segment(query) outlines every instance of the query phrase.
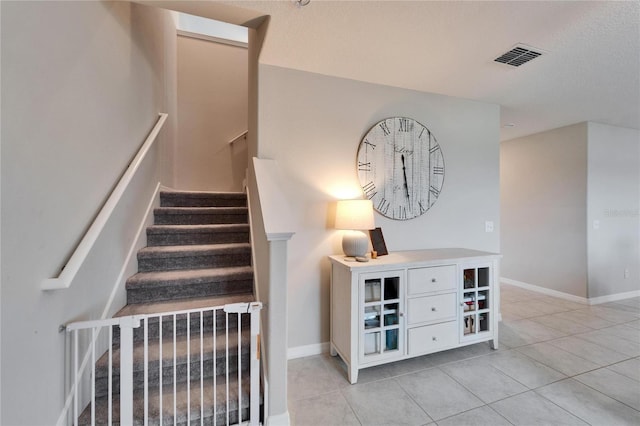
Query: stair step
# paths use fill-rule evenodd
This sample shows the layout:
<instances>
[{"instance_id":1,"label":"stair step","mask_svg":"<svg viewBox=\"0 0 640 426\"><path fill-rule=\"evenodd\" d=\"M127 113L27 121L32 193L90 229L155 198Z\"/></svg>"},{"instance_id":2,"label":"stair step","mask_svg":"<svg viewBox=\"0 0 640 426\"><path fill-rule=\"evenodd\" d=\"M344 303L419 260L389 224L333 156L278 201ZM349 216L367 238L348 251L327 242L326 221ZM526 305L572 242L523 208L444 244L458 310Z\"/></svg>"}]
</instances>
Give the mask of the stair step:
<instances>
[{"instance_id":1,"label":"stair step","mask_svg":"<svg viewBox=\"0 0 640 426\"><path fill-rule=\"evenodd\" d=\"M147 246L195 245L235 243L249 243L249 224L210 224L208 225L154 225L147 227Z\"/></svg>"},{"instance_id":2,"label":"stair step","mask_svg":"<svg viewBox=\"0 0 640 426\"><path fill-rule=\"evenodd\" d=\"M176 383L186 383L188 375L191 381L199 381L201 377L200 333L189 336L177 336L175 340L175 350L176 354L174 366L174 338L164 338L161 345L158 339L150 339L148 345L148 389L154 389L159 387L160 367L159 359L162 355L162 384L166 385L174 382L174 373ZM214 338L213 333L205 333L202 337L202 378L208 382L213 382L213 376L224 376L227 372L227 352L229 356L228 368L229 374L237 374L238 368L238 337L237 328L228 331L216 332L215 339L215 370L214 366ZM142 341L134 344L133 357L133 382L134 390L144 390L144 347ZM103 396L108 394L108 375L109 355L107 351L96 363L96 396ZM115 344L112 353L112 393L117 394L120 390L120 350ZM249 366L250 344L250 329L242 329L240 349L243 373L248 372ZM227 338L229 343L227 347Z\"/></svg>"},{"instance_id":3,"label":"stair step","mask_svg":"<svg viewBox=\"0 0 640 426\"><path fill-rule=\"evenodd\" d=\"M143 303L124 306L121 310L116 313L113 317L120 317L132 315L166 313L187 310L222 306L227 304L240 303L247 303L255 301L253 294L249 292L239 294L205 297L165 301Z\"/></svg>"},{"instance_id":4,"label":"stair step","mask_svg":"<svg viewBox=\"0 0 640 426\"><path fill-rule=\"evenodd\" d=\"M154 209L154 223L158 225L169 224L217 224L248 223L248 209L245 207L161 207Z\"/></svg>"},{"instance_id":5,"label":"stair step","mask_svg":"<svg viewBox=\"0 0 640 426\"><path fill-rule=\"evenodd\" d=\"M151 272L140 272L129 278L126 283L127 295L127 304L150 302L156 302L166 300L215 296L219 295L245 293L252 291L253 287L253 269L249 266L206 269Z\"/></svg>"},{"instance_id":6,"label":"stair step","mask_svg":"<svg viewBox=\"0 0 640 426\"><path fill-rule=\"evenodd\" d=\"M216 307L236 303L249 303L255 300L251 293L238 294L238 295L164 301L153 303L144 303L127 305L113 316L120 317L132 315L159 314L198 309ZM173 314L162 317L162 338L172 337L174 333ZM148 318L147 334L149 340L159 339L159 317ZM187 335L187 314L176 314L176 335ZM211 333L214 327L213 318L213 311L205 311L203 317L203 328L206 333ZM215 328L220 331L227 327L227 319L225 313L221 310L216 310ZM193 312L190 316L190 332L195 335L200 332L200 315ZM144 328L140 327L133 330L133 337L136 342L144 339ZM237 318L234 314L228 317L228 324L230 328L237 329ZM113 332L115 344L119 343L120 329L114 326ZM242 327L249 327L249 314L242 314Z\"/></svg>"},{"instance_id":7,"label":"stair step","mask_svg":"<svg viewBox=\"0 0 640 426\"><path fill-rule=\"evenodd\" d=\"M248 376L242 376L240 390L237 375L230 375L228 383L228 395L226 378L216 383L214 392L213 381L203 386L203 405L201 401L201 386L199 381L191 384L188 396L186 383L177 385L176 402L176 410L174 415L174 406L173 384L163 386L162 397L163 424L174 424L174 416L176 425L186 425L189 419L186 412L190 412L190 419L193 424L200 424L201 414L201 405L203 409L202 423L209 425L216 424L222 425L229 424L237 424L248 419L249 413L250 384ZM158 388L149 390L148 399L149 424L159 424L160 392ZM134 392L133 408L135 425L142 425L144 416L144 392ZM96 424L106 424L108 420L108 400L107 395L96 399ZM114 424L120 424L120 408L119 397L113 397L112 420ZM83 425L91 424L91 406L89 405L81 414L78 424ZM227 396L229 403L229 420L227 423ZM242 415L238 419L238 407ZM237 404L240 396L240 408Z\"/></svg>"},{"instance_id":8,"label":"stair step","mask_svg":"<svg viewBox=\"0 0 640 426\"><path fill-rule=\"evenodd\" d=\"M160 195L161 207L246 207L247 203L245 193L224 192L200 192L178 191L161 191Z\"/></svg>"},{"instance_id":9,"label":"stair step","mask_svg":"<svg viewBox=\"0 0 640 426\"><path fill-rule=\"evenodd\" d=\"M145 247L138 252L138 264L139 272L160 271L186 269L199 269L234 266L245 266L251 264L251 247L249 243L235 243L231 244L190 245L170 246L159 246Z\"/></svg>"}]
</instances>

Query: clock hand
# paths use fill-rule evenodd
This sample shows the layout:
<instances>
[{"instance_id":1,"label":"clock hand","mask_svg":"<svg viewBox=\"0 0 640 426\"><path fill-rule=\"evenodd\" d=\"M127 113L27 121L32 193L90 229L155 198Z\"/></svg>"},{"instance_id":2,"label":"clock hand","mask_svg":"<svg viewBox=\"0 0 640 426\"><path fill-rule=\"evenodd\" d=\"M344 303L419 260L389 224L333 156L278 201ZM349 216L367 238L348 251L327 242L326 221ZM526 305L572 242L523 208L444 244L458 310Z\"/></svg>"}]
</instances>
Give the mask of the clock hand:
<instances>
[{"instance_id":1,"label":"clock hand","mask_svg":"<svg viewBox=\"0 0 640 426\"><path fill-rule=\"evenodd\" d=\"M404 186L407 198L410 200L410 198L408 188L406 173L405 160L404 156L402 153L401 158L403 171L404 181Z\"/></svg>"}]
</instances>

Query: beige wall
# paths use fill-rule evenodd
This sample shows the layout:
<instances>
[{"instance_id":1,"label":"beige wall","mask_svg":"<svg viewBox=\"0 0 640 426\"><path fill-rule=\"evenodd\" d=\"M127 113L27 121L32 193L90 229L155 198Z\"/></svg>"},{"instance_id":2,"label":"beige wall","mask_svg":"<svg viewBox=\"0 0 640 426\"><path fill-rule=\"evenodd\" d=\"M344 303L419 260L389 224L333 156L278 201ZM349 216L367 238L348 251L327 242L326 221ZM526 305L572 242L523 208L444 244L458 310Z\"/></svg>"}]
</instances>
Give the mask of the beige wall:
<instances>
[{"instance_id":1,"label":"beige wall","mask_svg":"<svg viewBox=\"0 0 640 426\"><path fill-rule=\"evenodd\" d=\"M588 220L587 224L588 240L588 273L589 277L588 294L590 298L635 291L640 293L640 131L589 122L588 127L588 193L587 202ZM624 277L627 269L628 276Z\"/></svg>"},{"instance_id":2,"label":"beige wall","mask_svg":"<svg viewBox=\"0 0 640 426\"><path fill-rule=\"evenodd\" d=\"M320 344L329 340L329 264L326 255L340 253L341 233L328 227L330 206L338 198L361 196L355 165L358 146L364 133L380 119L391 116L409 116L425 124L436 136L442 148L447 169L442 195L434 207L421 217L408 221L393 221L376 214L376 225L382 227L389 251L436 247L465 247L496 252L500 251L499 172L499 106L336 78L260 64L259 109L259 156L275 159L289 182L283 189L290 197L296 232L289 245L289 348ZM496 232L485 233L486 220L494 221Z\"/></svg>"},{"instance_id":3,"label":"beige wall","mask_svg":"<svg viewBox=\"0 0 640 426\"><path fill-rule=\"evenodd\" d=\"M504 142L501 147L502 245L503 252L502 277L598 302L624 296L624 293L640 291L640 131L590 122L586 122Z\"/></svg>"},{"instance_id":4,"label":"beige wall","mask_svg":"<svg viewBox=\"0 0 640 426\"><path fill-rule=\"evenodd\" d=\"M42 280L55 276L155 123L160 112L173 110L175 65L174 43L167 40L170 34L175 38L175 28L168 14L162 10L123 2L3 2L1 22L2 90L2 214L1 302L2 372L2 425L54 425L64 405L66 335L58 332L58 327L73 320L97 318L102 315L155 186L164 174L171 143L171 132L163 133L161 142L148 155L80 271L72 288L44 293L40 288ZM124 290L116 293L113 310L124 304Z\"/></svg>"},{"instance_id":5,"label":"beige wall","mask_svg":"<svg viewBox=\"0 0 640 426\"><path fill-rule=\"evenodd\" d=\"M580 297L587 297L586 207L587 187L587 123L581 123L501 143L501 207L502 227L501 231L503 259L501 272L503 277Z\"/></svg>"},{"instance_id":6,"label":"beige wall","mask_svg":"<svg viewBox=\"0 0 640 426\"><path fill-rule=\"evenodd\" d=\"M175 155L175 180L177 188L187 190L241 191L247 165L247 141L239 140L231 145L227 142L247 129L248 77L248 57L246 48L216 43L188 37L178 36L178 131Z\"/></svg>"}]
</instances>

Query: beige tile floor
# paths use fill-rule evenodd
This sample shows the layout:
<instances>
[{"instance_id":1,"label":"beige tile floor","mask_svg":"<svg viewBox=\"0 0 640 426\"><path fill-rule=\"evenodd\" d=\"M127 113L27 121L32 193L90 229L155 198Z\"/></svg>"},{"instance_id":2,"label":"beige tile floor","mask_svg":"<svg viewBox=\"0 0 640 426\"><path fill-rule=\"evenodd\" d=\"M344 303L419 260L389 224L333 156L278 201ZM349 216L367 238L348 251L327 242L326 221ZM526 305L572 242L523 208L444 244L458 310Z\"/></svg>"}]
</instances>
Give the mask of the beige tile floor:
<instances>
[{"instance_id":1,"label":"beige tile floor","mask_svg":"<svg viewBox=\"0 0 640 426\"><path fill-rule=\"evenodd\" d=\"M292 360L288 363L289 409L293 425L442 425L591 425L595 426L640 425L640 297L591 307L524 290L513 286L501 285L503 320L500 324L500 349L494 352L484 343L367 369L360 370L358 384L350 385L346 378L346 367L342 361L327 354Z\"/></svg>"}]
</instances>

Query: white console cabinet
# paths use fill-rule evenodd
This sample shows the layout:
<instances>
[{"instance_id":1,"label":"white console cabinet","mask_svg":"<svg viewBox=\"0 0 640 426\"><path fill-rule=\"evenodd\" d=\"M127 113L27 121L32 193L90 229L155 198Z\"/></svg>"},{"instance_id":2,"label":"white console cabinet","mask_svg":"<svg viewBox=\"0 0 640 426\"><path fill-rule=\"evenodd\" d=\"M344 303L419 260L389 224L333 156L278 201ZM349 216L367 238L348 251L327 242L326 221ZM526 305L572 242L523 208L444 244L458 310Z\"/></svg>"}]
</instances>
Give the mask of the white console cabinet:
<instances>
[{"instance_id":1,"label":"white console cabinet","mask_svg":"<svg viewBox=\"0 0 640 426\"><path fill-rule=\"evenodd\" d=\"M498 284L500 255L465 249L432 249L397 252L363 263L345 260L341 255L331 256L331 355L340 355L348 367L349 382L355 384L360 369L484 341L491 341L493 349L498 349L499 288Z\"/></svg>"}]
</instances>

